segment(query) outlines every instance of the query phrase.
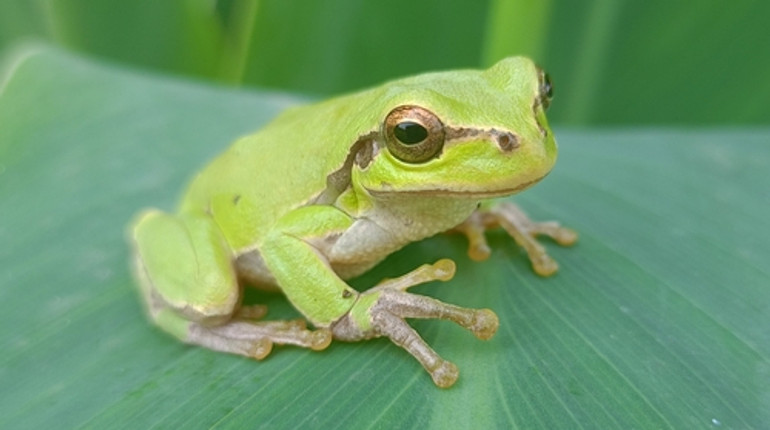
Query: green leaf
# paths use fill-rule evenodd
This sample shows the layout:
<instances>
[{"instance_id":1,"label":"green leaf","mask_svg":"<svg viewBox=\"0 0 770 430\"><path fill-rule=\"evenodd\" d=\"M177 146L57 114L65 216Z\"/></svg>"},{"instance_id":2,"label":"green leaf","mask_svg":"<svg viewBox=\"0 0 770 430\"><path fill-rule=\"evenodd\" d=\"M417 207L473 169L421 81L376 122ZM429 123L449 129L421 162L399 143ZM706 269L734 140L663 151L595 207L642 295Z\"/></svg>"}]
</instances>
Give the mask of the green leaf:
<instances>
[{"instance_id":1,"label":"green leaf","mask_svg":"<svg viewBox=\"0 0 770 430\"><path fill-rule=\"evenodd\" d=\"M13 64L0 91L0 350L0 428L335 428L761 428L770 420L770 320L769 222L767 172L770 167L770 129L710 129L556 130L562 150L558 166L545 182L517 199L536 219L557 219L581 232L580 243L569 249L547 245L562 267L555 277L541 280L532 273L521 251L500 233L490 236L495 252L487 262L471 263L465 255L465 241L456 236L439 236L407 247L355 282L359 289L446 256L458 262L458 274L451 282L421 286L418 291L458 305L493 308L502 320L496 337L484 343L449 323L417 320L413 325L443 356L459 365L461 378L451 390L437 389L416 361L386 340L334 344L322 353L282 346L262 363L183 345L146 323L129 272L123 229L136 210L149 205L171 209L187 178L237 136L257 128L296 99L265 92L243 92L132 72L49 50L24 51ZM275 319L297 315L280 295L250 295L249 299L267 302Z\"/></svg>"}]
</instances>

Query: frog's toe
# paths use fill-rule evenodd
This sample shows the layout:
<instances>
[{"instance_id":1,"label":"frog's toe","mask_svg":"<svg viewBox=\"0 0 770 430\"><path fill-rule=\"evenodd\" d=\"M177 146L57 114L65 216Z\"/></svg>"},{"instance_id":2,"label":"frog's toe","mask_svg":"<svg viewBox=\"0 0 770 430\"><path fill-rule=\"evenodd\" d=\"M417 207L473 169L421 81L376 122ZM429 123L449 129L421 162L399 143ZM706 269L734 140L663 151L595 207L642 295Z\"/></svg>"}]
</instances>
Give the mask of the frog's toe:
<instances>
[{"instance_id":1,"label":"frog's toe","mask_svg":"<svg viewBox=\"0 0 770 430\"><path fill-rule=\"evenodd\" d=\"M258 339L251 343L251 347L248 352L248 356L252 357L258 360L261 360L268 356L272 350L273 343L270 339L262 338Z\"/></svg>"},{"instance_id":2,"label":"frog's toe","mask_svg":"<svg viewBox=\"0 0 770 430\"><path fill-rule=\"evenodd\" d=\"M488 258L491 254L491 249L487 242L485 234L486 228L481 211L475 211L467 220L451 229L464 235L468 240L468 248L467 253L470 258L475 261L482 261Z\"/></svg>"},{"instance_id":3,"label":"frog's toe","mask_svg":"<svg viewBox=\"0 0 770 430\"><path fill-rule=\"evenodd\" d=\"M531 262L532 267L536 274L541 276L546 277L550 276L557 272L559 267L557 262L550 257L549 255L545 254L540 254L532 257Z\"/></svg>"},{"instance_id":4,"label":"frog's toe","mask_svg":"<svg viewBox=\"0 0 770 430\"><path fill-rule=\"evenodd\" d=\"M268 356L272 350L273 342L270 338L263 335L247 329L245 325L241 324L226 324L222 326L209 327L194 323L191 323L189 327L186 342L192 344L202 346L217 351L240 355L256 359L261 360Z\"/></svg>"},{"instance_id":5,"label":"frog's toe","mask_svg":"<svg viewBox=\"0 0 770 430\"><path fill-rule=\"evenodd\" d=\"M258 323L259 331L273 342L279 344L285 344L303 347L318 351L324 349L329 346L332 340L332 334L330 329L326 328L321 328L314 330L307 329L307 322L303 319L297 319L285 321L269 321Z\"/></svg>"},{"instance_id":6,"label":"frog's toe","mask_svg":"<svg viewBox=\"0 0 770 430\"><path fill-rule=\"evenodd\" d=\"M249 320L258 320L264 317L267 313L268 309L266 305L246 305L239 308L236 314L236 317Z\"/></svg>"},{"instance_id":7,"label":"frog's toe","mask_svg":"<svg viewBox=\"0 0 770 430\"><path fill-rule=\"evenodd\" d=\"M327 348L330 344L333 338L332 331L326 328L322 328L311 332L309 342L309 346L312 350L319 351Z\"/></svg>"},{"instance_id":8,"label":"frog's toe","mask_svg":"<svg viewBox=\"0 0 770 430\"><path fill-rule=\"evenodd\" d=\"M554 235L550 236L560 245L565 246L570 246L576 243L578 239L578 235L577 232L569 228L563 227L560 226Z\"/></svg>"},{"instance_id":9,"label":"frog's toe","mask_svg":"<svg viewBox=\"0 0 770 430\"><path fill-rule=\"evenodd\" d=\"M299 346L315 350L322 350L330 345L332 338L330 329L308 330L304 320L254 322L236 319L222 325L210 327L195 323L191 323L188 329L186 342L198 345L214 350L236 354L254 358L260 360L266 357L271 351L274 344Z\"/></svg>"},{"instance_id":10,"label":"frog's toe","mask_svg":"<svg viewBox=\"0 0 770 430\"><path fill-rule=\"evenodd\" d=\"M546 222L531 222L530 227L530 234L548 236L558 244L562 246L571 246L578 240L578 233L569 228L561 226L558 222L552 221L548 221Z\"/></svg>"},{"instance_id":11,"label":"frog's toe","mask_svg":"<svg viewBox=\"0 0 770 430\"><path fill-rule=\"evenodd\" d=\"M490 246L486 243L485 239L484 242L470 242L468 248L467 253L468 257L474 261L481 261L485 260L489 258L491 254L491 250Z\"/></svg>"},{"instance_id":12,"label":"frog's toe","mask_svg":"<svg viewBox=\"0 0 770 430\"><path fill-rule=\"evenodd\" d=\"M471 323L468 328L477 338L484 340L490 339L496 332L499 326L499 319L495 313L488 309L483 309L476 311Z\"/></svg>"},{"instance_id":13,"label":"frog's toe","mask_svg":"<svg viewBox=\"0 0 770 430\"><path fill-rule=\"evenodd\" d=\"M429 371L432 379L434 381L435 385L441 388L449 388L455 383L459 376L459 370L456 365L451 362L444 360L442 360L435 369Z\"/></svg>"}]
</instances>

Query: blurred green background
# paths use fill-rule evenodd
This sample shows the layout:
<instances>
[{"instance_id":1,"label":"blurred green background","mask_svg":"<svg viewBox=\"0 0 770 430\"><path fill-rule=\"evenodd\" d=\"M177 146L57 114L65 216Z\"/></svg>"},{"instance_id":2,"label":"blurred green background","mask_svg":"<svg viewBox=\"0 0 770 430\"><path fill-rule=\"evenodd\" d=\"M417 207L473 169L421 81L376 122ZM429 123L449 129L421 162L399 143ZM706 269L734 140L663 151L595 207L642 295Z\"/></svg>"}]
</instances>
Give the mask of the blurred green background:
<instances>
[{"instance_id":1,"label":"blurred green background","mask_svg":"<svg viewBox=\"0 0 770 430\"><path fill-rule=\"evenodd\" d=\"M723 124L769 124L770 58L768 22L770 2L701 0L697 2L585 0L548 0L544 1L480 0L448 3L444 0L294 0L183 0L167 1L145 0L4 0L0 5L0 48L7 48L22 39L40 39L78 52L143 68L229 84L274 88L318 96L335 94L378 83L389 78L435 69L485 66L510 54L524 54L534 58L553 75L558 99L549 115L552 123L576 125Z\"/></svg>"}]
</instances>

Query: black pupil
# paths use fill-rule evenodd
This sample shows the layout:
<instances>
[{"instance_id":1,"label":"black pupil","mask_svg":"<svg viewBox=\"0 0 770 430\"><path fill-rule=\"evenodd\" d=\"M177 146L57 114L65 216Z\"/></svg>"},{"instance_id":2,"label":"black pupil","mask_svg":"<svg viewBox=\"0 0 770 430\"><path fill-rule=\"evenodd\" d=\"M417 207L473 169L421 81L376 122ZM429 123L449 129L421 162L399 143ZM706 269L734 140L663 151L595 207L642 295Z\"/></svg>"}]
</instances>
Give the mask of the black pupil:
<instances>
[{"instance_id":1,"label":"black pupil","mask_svg":"<svg viewBox=\"0 0 770 430\"><path fill-rule=\"evenodd\" d=\"M427 138L428 132L423 126L415 122L405 121L396 125L394 129L394 135L399 141L405 144L416 144L421 142Z\"/></svg>"}]
</instances>

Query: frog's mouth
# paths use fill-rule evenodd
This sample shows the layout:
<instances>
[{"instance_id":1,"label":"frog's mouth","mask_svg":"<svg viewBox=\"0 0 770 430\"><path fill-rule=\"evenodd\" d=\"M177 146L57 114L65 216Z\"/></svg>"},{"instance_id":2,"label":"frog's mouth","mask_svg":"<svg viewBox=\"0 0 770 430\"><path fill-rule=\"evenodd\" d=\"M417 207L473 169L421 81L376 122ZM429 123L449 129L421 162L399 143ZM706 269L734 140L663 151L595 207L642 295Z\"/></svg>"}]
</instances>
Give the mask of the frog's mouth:
<instances>
[{"instance_id":1,"label":"frog's mouth","mask_svg":"<svg viewBox=\"0 0 770 430\"><path fill-rule=\"evenodd\" d=\"M451 197L465 199L482 199L502 197L512 195L522 191L536 184L546 177L548 173L537 178L523 183L514 187L492 190L465 190L441 188L410 190L401 190L377 189L365 188L370 195L377 197L384 197L392 194L418 196L433 197Z\"/></svg>"}]
</instances>

